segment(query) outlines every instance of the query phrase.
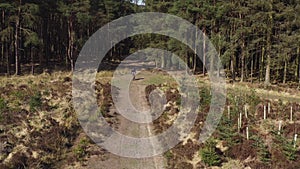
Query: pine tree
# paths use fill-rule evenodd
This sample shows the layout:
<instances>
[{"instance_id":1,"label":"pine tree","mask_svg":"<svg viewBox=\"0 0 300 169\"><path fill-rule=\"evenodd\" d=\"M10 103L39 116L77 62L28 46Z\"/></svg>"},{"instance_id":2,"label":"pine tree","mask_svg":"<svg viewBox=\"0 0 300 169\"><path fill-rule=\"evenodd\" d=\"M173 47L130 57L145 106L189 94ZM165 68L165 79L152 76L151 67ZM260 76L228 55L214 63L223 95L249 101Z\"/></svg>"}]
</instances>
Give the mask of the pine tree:
<instances>
[{"instance_id":1,"label":"pine tree","mask_svg":"<svg viewBox=\"0 0 300 169\"><path fill-rule=\"evenodd\" d=\"M69 1L59 1L58 4L59 10L66 19L67 21L68 36L68 40L67 55L70 62L71 67L71 71L74 71L74 59L75 61L74 51L76 39L75 25L76 23L83 24L84 24L85 20L85 19L89 18L89 11L90 5L89 0L79 0L73 1L67 0Z\"/></svg>"},{"instance_id":2,"label":"pine tree","mask_svg":"<svg viewBox=\"0 0 300 169\"><path fill-rule=\"evenodd\" d=\"M12 5L8 3L0 3L0 7L2 15L1 24L2 25L0 29L1 29L0 33L1 41L1 46L2 64L4 61L4 57L6 57L6 72L9 76L10 72L10 64L9 51L11 47L11 42L13 41L12 37L14 29L9 23L13 18L14 17L10 15L14 10Z\"/></svg>"}]
</instances>

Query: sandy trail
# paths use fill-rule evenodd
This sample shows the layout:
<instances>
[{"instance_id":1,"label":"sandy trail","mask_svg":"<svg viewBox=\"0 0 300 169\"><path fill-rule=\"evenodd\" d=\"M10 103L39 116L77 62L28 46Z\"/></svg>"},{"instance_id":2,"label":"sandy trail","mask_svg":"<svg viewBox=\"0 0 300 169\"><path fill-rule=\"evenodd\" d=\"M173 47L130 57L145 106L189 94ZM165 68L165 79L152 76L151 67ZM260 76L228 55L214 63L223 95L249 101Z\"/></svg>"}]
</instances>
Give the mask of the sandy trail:
<instances>
[{"instance_id":1,"label":"sandy trail","mask_svg":"<svg viewBox=\"0 0 300 169\"><path fill-rule=\"evenodd\" d=\"M102 169L164 169L166 165L165 166L166 161L162 154L154 157L148 158L140 158L140 159L121 157L108 152L106 160L102 160L97 156L89 158L87 162L87 168ZM138 138L147 137L155 135L153 131L153 124L151 123L144 124L132 122L121 115L117 116L119 123L117 131L124 135ZM139 111L143 111L150 110L150 107L147 101L146 96L145 90L146 86L142 82L148 77L143 77L143 73L141 73L136 77L140 77L140 80L132 81L130 85L129 93L131 102L135 108ZM117 96L121 101L127 98L121 93ZM111 112L119 112L113 107L111 107ZM148 118L151 118L150 113ZM155 146L161 146L159 145L152 145Z\"/></svg>"}]
</instances>

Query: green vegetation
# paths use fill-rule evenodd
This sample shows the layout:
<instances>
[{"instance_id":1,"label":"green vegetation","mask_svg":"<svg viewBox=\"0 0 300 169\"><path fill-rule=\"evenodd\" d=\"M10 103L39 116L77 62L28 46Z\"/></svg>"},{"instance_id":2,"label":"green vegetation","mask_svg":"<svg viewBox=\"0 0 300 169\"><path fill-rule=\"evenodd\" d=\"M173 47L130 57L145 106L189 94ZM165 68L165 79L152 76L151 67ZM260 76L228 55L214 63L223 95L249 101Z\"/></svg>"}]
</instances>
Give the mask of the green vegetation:
<instances>
[{"instance_id":1,"label":"green vegetation","mask_svg":"<svg viewBox=\"0 0 300 169\"><path fill-rule=\"evenodd\" d=\"M37 108L41 108L42 104L42 96L40 92L36 92L30 99L29 101L30 111L36 110Z\"/></svg>"},{"instance_id":2,"label":"green vegetation","mask_svg":"<svg viewBox=\"0 0 300 169\"><path fill-rule=\"evenodd\" d=\"M0 123L2 119L2 113L8 109L6 101L2 98L0 98Z\"/></svg>"},{"instance_id":3,"label":"green vegetation","mask_svg":"<svg viewBox=\"0 0 300 169\"><path fill-rule=\"evenodd\" d=\"M161 73L154 73L148 74L147 72L147 75L149 75L145 81L143 81L143 84L148 85L152 84L157 85L164 84L168 84L168 86L174 86L172 85L177 83L176 82L172 77L168 75L164 75Z\"/></svg>"},{"instance_id":4,"label":"green vegetation","mask_svg":"<svg viewBox=\"0 0 300 169\"><path fill-rule=\"evenodd\" d=\"M285 143L284 141L283 149L284 153L288 159L288 160L292 161L296 160L297 156L296 154L297 152L297 147L296 149L293 145L293 142L290 142L286 141Z\"/></svg>"},{"instance_id":5,"label":"green vegetation","mask_svg":"<svg viewBox=\"0 0 300 169\"><path fill-rule=\"evenodd\" d=\"M292 161L296 160L297 156L297 148L294 148L293 141L291 141L282 136L282 134L275 136L277 141L277 145L280 149L281 147L284 154L287 158L288 160ZM275 135L276 133L277 132L272 133Z\"/></svg>"},{"instance_id":6,"label":"green vegetation","mask_svg":"<svg viewBox=\"0 0 300 169\"><path fill-rule=\"evenodd\" d=\"M271 155L269 151L267 150L267 146L266 145L262 145L260 148L259 154L260 158L260 160L267 163L271 161Z\"/></svg>"},{"instance_id":7,"label":"green vegetation","mask_svg":"<svg viewBox=\"0 0 300 169\"><path fill-rule=\"evenodd\" d=\"M209 140L208 142L207 140L205 147L201 149L199 153L203 162L209 166L217 166L221 164L221 159L220 155L216 152L216 144L213 140Z\"/></svg>"},{"instance_id":8,"label":"green vegetation","mask_svg":"<svg viewBox=\"0 0 300 169\"><path fill-rule=\"evenodd\" d=\"M165 158L168 158L166 159L171 160L173 157L173 155L171 151L170 150L168 151L164 154Z\"/></svg>"},{"instance_id":9,"label":"green vegetation","mask_svg":"<svg viewBox=\"0 0 300 169\"><path fill-rule=\"evenodd\" d=\"M199 95L201 100L200 101L201 106L204 107L209 105L211 101L212 96L210 92L209 88L203 87L205 88L201 88L200 90L200 94Z\"/></svg>"},{"instance_id":10,"label":"green vegetation","mask_svg":"<svg viewBox=\"0 0 300 169\"><path fill-rule=\"evenodd\" d=\"M239 135L236 131L236 127L235 129L233 122L226 117L223 117L221 120L220 125L219 123L217 130L219 140L220 139L226 141L227 144L230 148L238 143L239 143Z\"/></svg>"},{"instance_id":11,"label":"green vegetation","mask_svg":"<svg viewBox=\"0 0 300 169\"><path fill-rule=\"evenodd\" d=\"M255 141L253 145L254 146L257 148L258 148L258 154L259 158L262 162L267 163L271 161L271 155L269 151L268 152L268 147L260 137L255 136L251 138Z\"/></svg>"},{"instance_id":12,"label":"green vegetation","mask_svg":"<svg viewBox=\"0 0 300 169\"><path fill-rule=\"evenodd\" d=\"M0 98L0 113L5 112L3 111L7 110L7 105L6 101L2 98Z\"/></svg>"},{"instance_id":13,"label":"green vegetation","mask_svg":"<svg viewBox=\"0 0 300 169\"><path fill-rule=\"evenodd\" d=\"M79 159L81 162L87 153L87 151L88 143L89 143L87 139L85 138L84 138L80 140L80 142L74 150L74 153L78 161Z\"/></svg>"}]
</instances>

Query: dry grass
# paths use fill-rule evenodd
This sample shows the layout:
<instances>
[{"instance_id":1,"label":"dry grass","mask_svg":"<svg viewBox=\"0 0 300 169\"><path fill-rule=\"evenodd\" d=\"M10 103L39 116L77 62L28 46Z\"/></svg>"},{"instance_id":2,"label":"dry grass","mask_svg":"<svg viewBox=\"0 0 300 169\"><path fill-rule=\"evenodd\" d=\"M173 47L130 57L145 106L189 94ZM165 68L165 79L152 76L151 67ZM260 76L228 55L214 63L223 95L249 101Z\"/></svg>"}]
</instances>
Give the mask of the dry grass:
<instances>
[{"instance_id":1,"label":"dry grass","mask_svg":"<svg viewBox=\"0 0 300 169\"><path fill-rule=\"evenodd\" d=\"M55 72L50 75L46 74L22 76L0 77L0 89L1 87L0 97L7 101L8 105L16 120L21 120L14 127L10 126L6 132L13 133L15 139L23 140L24 145L16 141L15 149L12 150L25 157L29 156L17 148L23 146L27 149L31 149L33 160L43 155L43 161L50 161L61 160L68 156L68 150L55 143L57 138L62 143L72 143L72 139L68 140L68 136L61 138L61 133L53 132L56 131L68 132L66 133L75 135L71 137L76 137L76 132L72 133L73 127L78 125L77 119L71 104L72 94L72 74L65 72ZM280 88L275 87L270 90L245 83L227 84L228 93L235 95L250 93L255 89L256 93L261 99L261 101L268 100L275 102L280 99L284 102L294 102L299 103L300 97L300 92L294 89L284 91ZM146 85L154 84L156 85L163 84L168 87L177 88L177 82L170 76L161 72L153 72L145 71L136 78L147 77L139 82ZM22 110L30 111L28 101L36 91L41 92L44 106L35 110L32 115L28 115L28 118L18 118L17 115ZM270 135L272 130L277 129L278 124L274 122L278 119L268 119L265 121L256 121L255 128L260 135ZM113 71L102 71L96 74L96 79L103 84L110 83L111 79L113 75ZM42 148L37 145L32 149L33 143L37 144L41 143L53 150L58 152L63 154L59 158L53 153L42 153ZM210 83L207 77L197 76L198 83L199 87L209 87ZM242 166L241 161L235 161L229 160L229 162L223 165L223 168L231 168L237 165ZM188 163L195 167L201 160L196 154ZM43 138L50 134L49 131L55 134L55 139L49 142ZM39 133L37 137L39 141L32 141L31 136L31 131L35 131L35 133ZM169 120L167 125L172 125L172 121L176 118L171 116L167 116ZM191 133L188 138L195 141L195 133ZM10 161L10 159L15 154L11 154L6 161ZM186 139L183 145L187 145L188 139ZM137 131L132 130L136 134ZM251 135L256 134L251 132Z\"/></svg>"}]
</instances>

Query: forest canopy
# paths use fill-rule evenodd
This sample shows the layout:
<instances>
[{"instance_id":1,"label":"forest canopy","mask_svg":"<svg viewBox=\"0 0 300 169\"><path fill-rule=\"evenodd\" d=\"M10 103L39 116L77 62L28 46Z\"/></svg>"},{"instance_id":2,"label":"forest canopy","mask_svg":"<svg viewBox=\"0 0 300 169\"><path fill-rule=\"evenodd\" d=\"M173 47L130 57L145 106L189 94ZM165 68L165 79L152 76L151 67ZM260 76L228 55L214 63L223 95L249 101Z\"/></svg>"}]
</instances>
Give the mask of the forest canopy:
<instances>
[{"instance_id":1,"label":"forest canopy","mask_svg":"<svg viewBox=\"0 0 300 169\"><path fill-rule=\"evenodd\" d=\"M30 0L22 0L8 1L0 0L0 10L1 16L0 23L0 73L8 75L18 75L31 72L32 74L41 72L45 69L62 69L72 71L77 57L82 47L89 37L105 24L120 17L139 12L161 12L175 15L187 20L198 27L213 43L225 67L226 75L234 81L255 81L267 84L274 83L300 82L300 0L267 0L263 1L255 0L216 0L212 1L206 0L146 0L142 2L138 0ZM196 56L193 50L171 38L152 34L145 34L132 37L124 40L113 47L107 55L107 60L117 62L134 51L150 47L162 48L173 52L182 58L195 73L205 74L205 66ZM160 67L172 67L172 58L167 56L159 56ZM203 42L203 51L206 47Z\"/></svg>"}]
</instances>

